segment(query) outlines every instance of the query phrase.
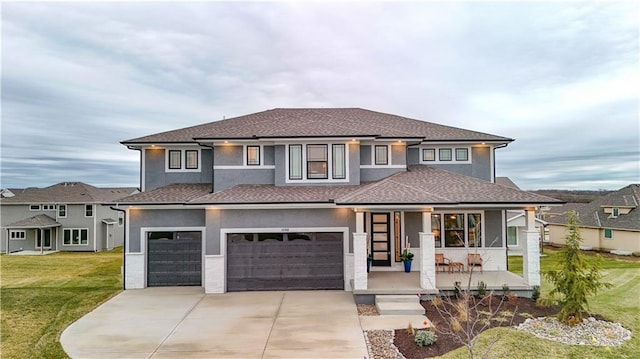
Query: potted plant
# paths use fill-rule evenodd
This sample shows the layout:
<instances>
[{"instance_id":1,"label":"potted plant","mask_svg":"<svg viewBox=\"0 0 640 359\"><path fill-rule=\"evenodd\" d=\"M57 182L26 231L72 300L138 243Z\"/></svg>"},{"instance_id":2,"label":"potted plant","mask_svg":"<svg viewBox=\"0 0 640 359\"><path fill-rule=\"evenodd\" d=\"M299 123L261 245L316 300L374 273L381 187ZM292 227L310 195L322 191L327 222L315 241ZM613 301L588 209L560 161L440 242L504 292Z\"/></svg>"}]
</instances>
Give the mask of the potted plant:
<instances>
[{"instance_id":1,"label":"potted plant","mask_svg":"<svg viewBox=\"0 0 640 359\"><path fill-rule=\"evenodd\" d=\"M369 253L367 257L367 273L371 272L370 271L371 266L372 262L372 254Z\"/></svg>"},{"instance_id":2,"label":"potted plant","mask_svg":"<svg viewBox=\"0 0 640 359\"><path fill-rule=\"evenodd\" d=\"M414 255L414 254L410 252L408 248L405 248L400 257L401 261L405 264L404 265L405 272L409 273L411 270L411 266Z\"/></svg>"}]
</instances>

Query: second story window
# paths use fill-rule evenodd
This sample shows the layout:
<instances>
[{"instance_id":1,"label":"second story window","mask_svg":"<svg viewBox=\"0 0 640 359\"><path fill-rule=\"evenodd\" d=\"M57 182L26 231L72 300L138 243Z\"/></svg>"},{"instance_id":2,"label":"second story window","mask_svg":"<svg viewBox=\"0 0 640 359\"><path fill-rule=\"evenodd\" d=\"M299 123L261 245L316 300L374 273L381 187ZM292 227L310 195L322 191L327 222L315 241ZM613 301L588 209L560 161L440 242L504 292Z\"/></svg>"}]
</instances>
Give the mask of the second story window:
<instances>
[{"instance_id":1,"label":"second story window","mask_svg":"<svg viewBox=\"0 0 640 359\"><path fill-rule=\"evenodd\" d=\"M301 180L303 176L302 175L302 145L289 145L289 179L294 180Z\"/></svg>"},{"instance_id":2,"label":"second story window","mask_svg":"<svg viewBox=\"0 0 640 359\"><path fill-rule=\"evenodd\" d=\"M246 164L249 166L259 166L260 164L260 146L247 146L246 149Z\"/></svg>"},{"instance_id":3,"label":"second story window","mask_svg":"<svg viewBox=\"0 0 640 359\"><path fill-rule=\"evenodd\" d=\"M443 148L439 149L439 160L442 161L451 161L452 159L452 150L449 148Z\"/></svg>"},{"instance_id":4,"label":"second story window","mask_svg":"<svg viewBox=\"0 0 640 359\"><path fill-rule=\"evenodd\" d=\"M67 205L61 204L59 205L58 206L58 217L62 218L66 218L67 215L66 210L66 206Z\"/></svg>"},{"instance_id":5,"label":"second story window","mask_svg":"<svg viewBox=\"0 0 640 359\"><path fill-rule=\"evenodd\" d=\"M85 207L85 217L92 217L93 215L93 205L91 204L86 204Z\"/></svg>"},{"instance_id":6,"label":"second story window","mask_svg":"<svg viewBox=\"0 0 640 359\"><path fill-rule=\"evenodd\" d=\"M345 152L345 144L332 144L332 179L346 179Z\"/></svg>"},{"instance_id":7,"label":"second story window","mask_svg":"<svg viewBox=\"0 0 640 359\"><path fill-rule=\"evenodd\" d=\"M425 164L442 163L463 163L470 164L472 163L471 156L471 147L445 147L436 146L432 147L421 147L421 163Z\"/></svg>"},{"instance_id":8,"label":"second story window","mask_svg":"<svg viewBox=\"0 0 640 359\"><path fill-rule=\"evenodd\" d=\"M619 215L619 208L617 207L613 207L612 210L612 216L613 218L617 218Z\"/></svg>"},{"instance_id":9,"label":"second story window","mask_svg":"<svg viewBox=\"0 0 640 359\"><path fill-rule=\"evenodd\" d=\"M388 163L388 146L386 145L376 145L375 148L375 165L387 165Z\"/></svg>"},{"instance_id":10,"label":"second story window","mask_svg":"<svg viewBox=\"0 0 640 359\"><path fill-rule=\"evenodd\" d=\"M307 179L328 179L328 166L327 145L307 145Z\"/></svg>"},{"instance_id":11,"label":"second story window","mask_svg":"<svg viewBox=\"0 0 640 359\"><path fill-rule=\"evenodd\" d=\"M468 149L466 148L456 148L455 151L455 155L456 161L468 161Z\"/></svg>"},{"instance_id":12,"label":"second story window","mask_svg":"<svg viewBox=\"0 0 640 359\"><path fill-rule=\"evenodd\" d=\"M166 152L166 165L165 170L168 172L200 172L200 149L168 149Z\"/></svg>"}]
</instances>

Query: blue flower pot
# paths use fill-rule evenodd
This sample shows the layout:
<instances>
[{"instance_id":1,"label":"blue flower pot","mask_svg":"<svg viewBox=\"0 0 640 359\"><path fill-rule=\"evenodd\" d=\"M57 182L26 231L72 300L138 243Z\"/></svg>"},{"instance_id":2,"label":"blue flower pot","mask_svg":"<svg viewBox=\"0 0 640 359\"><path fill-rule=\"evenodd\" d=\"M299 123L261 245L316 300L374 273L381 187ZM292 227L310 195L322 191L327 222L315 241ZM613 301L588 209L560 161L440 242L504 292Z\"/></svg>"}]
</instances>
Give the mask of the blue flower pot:
<instances>
[{"instance_id":1,"label":"blue flower pot","mask_svg":"<svg viewBox=\"0 0 640 359\"><path fill-rule=\"evenodd\" d=\"M411 271L411 267L412 261L410 260L408 261L403 262L404 264L404 268L405 272L409 273Z\"/></svg>"}]
</instances>

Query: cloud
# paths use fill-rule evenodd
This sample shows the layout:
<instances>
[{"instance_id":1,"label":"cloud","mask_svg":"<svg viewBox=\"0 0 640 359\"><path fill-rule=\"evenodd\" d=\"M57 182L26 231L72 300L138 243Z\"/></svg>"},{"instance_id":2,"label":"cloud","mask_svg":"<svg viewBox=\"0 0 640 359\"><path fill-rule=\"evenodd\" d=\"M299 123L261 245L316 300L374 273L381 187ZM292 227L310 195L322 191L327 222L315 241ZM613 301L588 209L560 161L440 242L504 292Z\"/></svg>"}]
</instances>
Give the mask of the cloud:
<instances>
[{"instance_id":1,"label":"cloud","mask_svg":"<svg viewBox=\"0 0 640 359\"><path fill-rule=\"evenodd\" d=\"M515 138L516 142L497 152L498 175L511 176L521 187L616 188L639 180L638 53L637 3L394 3L386 2L326 3L170 3L3 3L2 8L2 187L43 186L60 180L119 185L138 185L138 153L118 144L121 140L278 107L362 107Z\"/></svg>"}]
</instances>

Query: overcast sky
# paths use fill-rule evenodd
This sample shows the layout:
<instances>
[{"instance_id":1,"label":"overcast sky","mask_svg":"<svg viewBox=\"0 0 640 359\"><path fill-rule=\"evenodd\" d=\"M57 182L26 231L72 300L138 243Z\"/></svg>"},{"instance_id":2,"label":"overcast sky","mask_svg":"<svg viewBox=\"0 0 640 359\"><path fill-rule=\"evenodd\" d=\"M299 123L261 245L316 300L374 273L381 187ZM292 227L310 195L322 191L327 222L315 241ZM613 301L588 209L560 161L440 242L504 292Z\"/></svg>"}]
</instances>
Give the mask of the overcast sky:
<instances>
[{"instance_id":1,"label":"overcast sky","mask_svg":"<svg viewBox=\"0 0 640 359\"><path fill-rule=\"evenodd\" d=\"M278 107L360 107L515 138L515 142L497 152L497 175L511 177L522 189L616 189L640 180L639 61L639 6L633 2L621 3L511 3L443 2L311 3L260 2L256 3L2 3L2 66L1 187L47 186L62 181L81 181L100 186L138 186L139 156L118 143L123 140Z\"/></svg>"}]
</instances>

